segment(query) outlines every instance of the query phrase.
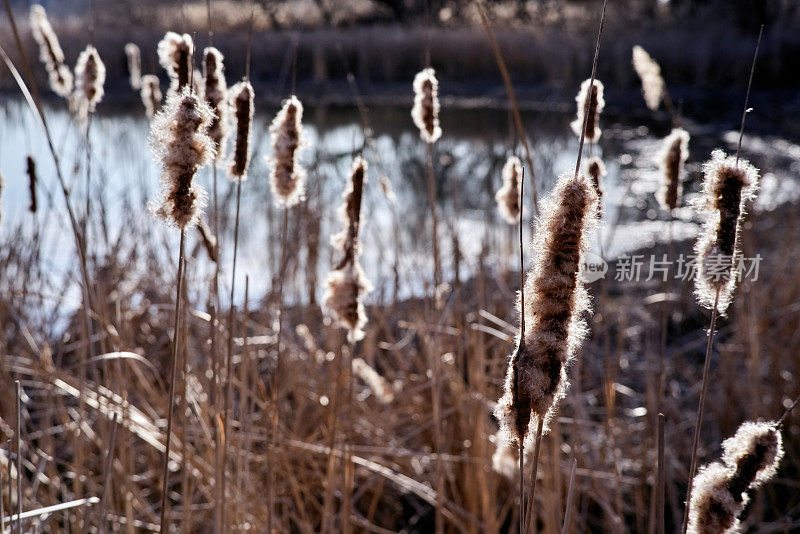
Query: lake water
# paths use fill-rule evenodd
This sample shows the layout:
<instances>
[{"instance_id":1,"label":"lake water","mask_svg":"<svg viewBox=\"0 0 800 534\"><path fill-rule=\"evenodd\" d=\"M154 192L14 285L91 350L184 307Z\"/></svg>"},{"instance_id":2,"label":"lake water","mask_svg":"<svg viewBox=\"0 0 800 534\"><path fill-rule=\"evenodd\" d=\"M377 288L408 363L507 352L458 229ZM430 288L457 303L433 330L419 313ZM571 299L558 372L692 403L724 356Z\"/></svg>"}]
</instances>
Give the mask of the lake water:
<instances>
[{"instance_id":1,"label":"lake water","mask_svg":"<svg viewBox=\"0 0 800 534\"><path fill-rule=\"evenodd\" d=\"M401 298L422 292L432 270L429 212L425 183L425 149L405 107L387 106L370 109L376 149L364 152L370 166L363 210L362 236L365 270L376 288L371 299L391 299L396 287ZM501 109L466 109L446 106L440 117L444 135L434 148L442 256L446 279L453 279L452 236L457 234L462 256L459 275L462 280L475 272L482 249L486 249L485 263L496 271L517 267L514 229L500 220L493 194L501 185L500 171L515 141L509 126L508 112ZM76 279L74 245L46 141L30 110L19 100L0 104L0 170L7 178L2 197L3 217L0 243L38 231L41 239L41 263L55 281ZM107 229L92 224L89 237L96 254L104 250L104 235L152 236L155 243L166 243L161 253L175 249L177 233L151 218L145 204L158 190L158 170L147 143L149 123L139 105L110 111L101 105L90 129L93 152L91 166L93 195L107 213ZM604 226L594 238L594 249L610 260L622 253L645 247L666 237L664 218L653 196L659 180L656 160L660 138L668 133L668 125L653 122L643 126L621 117L603 116L603 138L591 150L604 159L608 172L604 185ZM304 122L307 144L300 159L308 169L309 210L295 208L290 219L299 237L315 215L321 219L318 277L321 282L334 260L328 237L339 230L337 212L354 153L364 142L356 108L319 106L306 109ZM281 211L271 206L266 158L269 153L268 126L278 108L274 105L257 108L253 138L253 154L249 180L243 185L236 300L243 300L244 276L249 274L251 300L267 293L278 263ZM540 198L546 195L558 174L574 168L579 143L568 126L574 115L565 111L526 111L523 117L530 139ZM798 196L797 178L800 147L782 139L747 134L743 148L744 155L763 168L759 209L769 209ZM85 195L85 145L82 135L63 107L53 102L46 110L77 213L82 214ZM700 163L714 147L735 148L736 133L705 126L687 124L693 135L685 185L687 200L696 194L701 176ZM305 301L309 295L304 265L305 249L301 245L298 260L289 264L293 286L286 291L288 300ZM34 220L27 210L29 197L25 163L27 153L36 160L40 209ZM697 233L698 224L690 207L678 209L675 236L688 238ZM233 192L222 167L217 180L221 210L233 216ZM232 224L221 234L223 280L229 280ZM213 267L200 250L189 275L205 279ZM531 190L526 181L526 239L530 236ZM391 199L379 188L381 174L388 177L395 197ZM210 168L202 170L198 180L210 191L212 184ZM189 251L198 243L196 232L189 232ZM69 293L73 304L80 300L76 291Z\"/></svg>"}]
</instances>

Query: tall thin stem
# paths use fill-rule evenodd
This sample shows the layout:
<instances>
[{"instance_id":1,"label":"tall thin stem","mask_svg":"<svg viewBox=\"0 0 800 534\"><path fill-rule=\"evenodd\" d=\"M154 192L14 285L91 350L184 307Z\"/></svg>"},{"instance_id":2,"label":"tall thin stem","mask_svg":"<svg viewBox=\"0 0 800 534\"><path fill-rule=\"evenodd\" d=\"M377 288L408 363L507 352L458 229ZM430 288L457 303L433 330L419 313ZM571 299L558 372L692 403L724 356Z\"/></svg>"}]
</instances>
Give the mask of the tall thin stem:
<instances>
[{"instance_id":1,"label":"tall thin stem","mask_svg":"<svg viewBox=\"0 0 800 534\"><path fill-rule=\"evenodd\" d=\"M745 101L741 122L736 155L736 166L738 166L741 148L746 117L749 110L748 106L750 94L759 48L763 33L764 25L762 24L760 28L759 34L750 72Z\"/></svg>"},{"instance_id":2,"label":"tall thin stem","mask_svg":"<svg viewBox=\"0 0 800 534\"><path fill-rule=\"evenodd\" d=\"M184 250L185 246L185 229L182 228L180 232L179 257L177 279L177 285L174 315L174 333L170 380L165 451L162 474L162 494L160 520L160 534L168 533L167 515L169 480L169 462L171 447L171 440L173 420L173 410L175 399L178 353L183 279L185 272Z\"/></svg>"},{"instance_id":3,"label":"tall thin stem","mask_svg":"<svg viewBox=\"0 0 800 534\"><path fill-rule=\"evenodd\" d=\"M524 195L524 183L525 167L523 167L520 182L520 194L519 203L520 209L518 229L519 239L519 248L520 270L519 276L520 306L520 331L519 346L521 348L525 334L525 315L524 292L524 249L523 245ZM524 441L525 436L519 436L519 524L520 534L524 534L525 530L525 510L524 487ZM514 382L518 385L519 381L515 378ZM514 370L516 374L516 367Z\"/></svg>"},{"instance_id":4,"label":"tall thin stem","mask_svg":"<svg viewBox=\"0 0 800 534\"><path fill-rule=\"evenodd\" d=\"M657 534L664 534L664 503L665 481L666 470L665 459L665 417L663 413L659 413L657 431L658 431L657 448L658 467L657 471L656 490L656 528L655 530Z\"/></svg>"},{"instance_id":5,"label":"tall thin stem","mask_svg":"<svg viewBox=\"0 0 800 534\"><path fill-rule=\"evenodd\" d=\"M686 534L688 526L689 507L693 486L693 480L697 465L697 450L698 446L703 413L707 390L711 356L716 323L718 315L717 307L718 303L720 290L716 290L709 331L704 364L700 397L696 418L693 440L687 493L686 498L682 529L682 534Z\"/></svg>"},{"instance_id":6,"label":"tall thin stem","mask_svg":"<svg viewBox=\"0 0 800 534\"><path fill-rule=\"evenodd\" d=\"M234 320L235 310L234 297L238 248L239 221L242 181L240 178L237 182L237 189L234 234L234 248L233 253L228 322L228 339L226 357L226 386L224 404L224 424L222 466L222 498L221 525L222 532L226 532L227 472L227 453L228 449L232 396L232 360L234 329Z\"/></svg>"},{"instance_id":7,"label":"tall thin stem","mask_svg":"<svg viewBox=\"0 0 800 534\"><path fill-rule=\"evenodd\" d=\"M436 188L434 172L433 155L433 143L426 143L426 177L428 198L432 221L432 248L434 264L433 281L434 286L433 289L434 296L441 282L441 269L438 236L438 218L436 204Z\"/></svg>"},{"instance_id":8,"label":"tall thin stem","mask_svg":"<svg viewBox=\"0 0 800 534\"><path fill-rule=\"evenodd\" d=\"M22 492L22 479L21 442L22 444L21 435L22 431L21 422L21 389L20 380L15 380L15 391L16 445L16 455L15 459L16 465L16 496L17 518L16 526L18 534L22 534L21 517L23 507L22 502L23 493Z\"/></svg>"}]
</instances>

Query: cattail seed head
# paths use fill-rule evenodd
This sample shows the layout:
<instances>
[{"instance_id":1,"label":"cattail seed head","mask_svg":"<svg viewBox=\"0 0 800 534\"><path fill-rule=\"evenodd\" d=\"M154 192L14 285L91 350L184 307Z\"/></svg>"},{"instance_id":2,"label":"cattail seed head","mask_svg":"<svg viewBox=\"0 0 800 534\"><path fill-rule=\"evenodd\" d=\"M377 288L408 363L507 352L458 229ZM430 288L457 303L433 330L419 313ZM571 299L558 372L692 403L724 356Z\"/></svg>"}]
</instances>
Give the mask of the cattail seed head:
<instances>
[{"instance_id":1,"label":"cattail seed head","mask_svg":"<svg viewBox=\"0 0 800 534\"><path fill-rule=\"evenodd\" d=\"M303 107L297 97L293 95L284 102L282 108L274 119L270 127L272 146L272 156L267 160L272 167L270 178L272 192L275 197L276 205L290 207L303 200L305 195L305 171L299 164L299 150L304 144L302 121Z\"/></svg>"},{"instance_id":2,"label":"cattail seed head","mask_svg":"<svg viewBox=\"0 0 800 534\"><path fill-rule=\"evenodd\" d=\"M190 84L191 80L192 71L191 67L194 50L193 39L187 34L181 35L170 30L158 44L158 51L159 61L170 77L171 83L168 93L173 92L180 93L183 88Z\"/></svg>"},{"instance_id":3,"label":"cattail seed head","mask_svg":"<svg viewBox=\"0 0 800 534\"><path fill-rule=\"evenodd\" d=\"M591 96L589 102L588 112L586 112L586 105L591 79L587 79L581 84L581 88L576 98L577 106L577 118L571 124L571 128L576 135L580 138L584 125L586 121L586 128L585 139L589 141L595 141L600 138L601 132L599 125L599 116L602 112L605 104L604 97L604 87L601 81L595 79L591 89Z\"/></svg>"},{"instance_id":4,"label":"cattail seed head","mask_svg":"<svg viewBox=\"0 0 800 534\"><path fill-rule=\"evenodd\" d=\"M583 253L588 248L590 231L597 223L598 197L590 181L583 173L576 175L571 172L561 175L543 208L532 246L537 253L533 269L528 273L524 288L525 295L524 304L525 330L511 359L506 379L504 395L498 402L495 413L506 436L511 441L524 440L531 418L548 420L552 415L558 400L564 396L567 385L566 367L577 349L585 333L582 315L589 310L589 297L579 276L579 267Z\"/></svg>"},{"instance_id":5,"label":"cattail seed head","mask_svg":"<svg viewBox=\"0 0 800 534\"><path fill-rule=\"evenodd\" d=\"M438 96L438 82L433 68L426 68L418 73L415 77L413 84L415 96L411 115L414 123L419 129L422 140L428 143L435 143L442 135L438 117L440 108Z\"/></svg>"},{"instance_id":6,"label":"cattail seed head","mask_svg":"<svg viewBox=\"0 0 800 534\"><path fill-rule=\"evenodd\" d=\"M339 215L344 228L341 233L334 236L332 242L342 255L342 260L327 276L327 289L324 299L324 309L342 325L349 330L348 337L352 343L364 338L363 328L368 321L362 299L364 295L373 289L359 263L360 249L358 240L361 214L361 206L367 167L366 163L360 156L355 159L344 195L345 202Z\"/></svg>"},{"instance_id":7,"label":"cattail seed head","mask_svg":"<svg viewBox=\"0 0 800 534\"><path fill-rule=\"evenodd\" d=\"M711 160L704 164L703 169L705 175L701 196L694 204L696 209L705 215L704 227L695 247L699 265L695 282L695 291L701 305L709 309L713 307L717 291L719 291L718 312L724 313L732 298L736 282L734 269L739 257L739 232L746 202L754 197L757 190L758 178L758 170L745 160L740 159L737 164L735 156L728 156L721 150L714 150Z\"/></svg>"},{"instance_id":8,"label":"cattail seed head","mask_svg":"<svg viewBox=\"0 0 800 534\"><path fill-rule=\"evenodd\" d=\"M32 214L37 212L37 202L36 185L37 181L36 164L31 154L26 157L26 173L29 179L29 210Z\"/></svg>"},{"instance_id":9,"label":"cattail seed head","mask_svg":"<svg viewBox=\"0 0 800 534\"><path fill-rule=\"evenodd\" d=\"M106 75L105 66L94 46L89 45L80 54L75 68L76 86L76 99L78 103L79 115L84 125L89 115L94 112L98 103L102 100L104 93L104 86Z\"/></svg>"},{"instance_id":10,"label":"cattail seed head","mask_svg":"<svg viewBox=\"0 0 800 534\"><path fill-rule=\"evenodd\" d=\"M215 47L207 47L204 51L204 97L215 114L209 127L208 133L214 143L216 158L220 159L225 150L225 145L227 133L227 87L224 73L223 56ZM248 99L251 110L248 117L252 122L252 99Z\"/></svg>"},{"instance_id":11,"label":"cattail seed head","mask_svg":"<svg viewBox=\"0 0 800 534\"><path fill-rule=\"evenodd\" d=\"M606 168L602 160L598 156L594 156L587 162L587 174L591 181L599 200L602 199L603 193L602 181L607 174Z\"/></svg>"},{"instance_id":12,"label":"cattail seed head","mask_svg":"<svg viewBox=\"0 0 800 534\"><path fill-rule=\"evenodd\" d=\"M149 74L142 76L140 95L146 111L148 118L152 119L161 106L162 94L160 88L160 83L158 77L154 75Z\"/></svg>"},{"instance_id":13,"label":"cattail seed head","mask_svg":"<svg viewBox=\"0 0 800 534\"><path fill-rule=\"evenodd\" d=\"M520 182L522 178L522 165L520 160L515 156L510 156L504 166L502 172L503 185L496 193L495 198L500 213L505 220L510 224L514 225L518 223L520 219L521 207L520 190L521 192Z\"/></svg>"},{"instance_id":14,"label":"cattail seed head","mask_svg":"<svg viewBox=\"0 0 800 534\"><path fill-rule=\"evenodd\" d=\"M50 88L58 95L67 98L71 95L73 87L73 76L65 62L65 58L57 37L50 24L45 10L41 5L35 4L30 8L30 19L32 34L40 48L40 59L48 72Z\"/></svg>"},{"instance_id":15,"label":"cattail seed head","mask_svg":"<svg viewBox=\"0 0 800 534\"><path fill-rule=\"evenodd\" d=\"M682 193L681 174L684 164L689 155L688 146L690 137L688 132L681 128L675 128L664 140L659 158L662 177L662 183L657 198L663 209L674 210L680 205Z\"/></svg>"},{"instance_id":16,"label":"cattail seed head","mask_svg":"<svg viewBox=\"0 0 800 534\"><path fill-rule=\"evenodd\" d=\"M730 467L718 462L713 462L700 469L694 479L689 514L689 522L687 532L691 534L720 534L737 531L739 525L738 516L742 511L746 503L747 495L742 495L740 500L735 499L728 489L728 484L732 475L732 471Z\"/></svg>"},{"instance_id":17,"label":"cattail seed head","mask_svg":"<svg viewBox=\"0 0 800 534\"><path fill-rule=\"evenodd\" d=\"M661 70L659 66L643 48L637 45L633 47L633 66L641 80L644 97L647 107L654 111L658 109L665 93L665 83L661 75Z\"/></svg>"},{"instance_id":18,"label":"cattail seed head","mask_svg":"<svg viewBox=\"0 0 800 534\"><path fill-rule=\"evenodd\" d=\"M784 453L782 443L782 438L775 422L745 422L739 427L734 435L723 442L723 461L735 471L729 486L734 497L750 489L757 488L767 481L774 477Z\"/></svg>"},{"instance_id":19,"label":"cattail seed head","mask_svg":"<svg viewBox=\"0 0 800 534\"><path fill-rule=\"evenodd\" d=\"M242 81L231 88L231 94L233 99L234 117L236 124L236 141L231 164L229 170L231 176L234 181L245 181L250 161L250 139L254 108L254 90L249 81Z\"/></svg>"},{"instance_id":20,"label":"cattail seed head","mask_svg":"<svg viewBox=\"0 0 800 534\"><path fill-rule=\"evenodd\" d=\"M136 90L140 90L142 86L141 71L141 54L139 46L132 42L126 44L124 48L127 60L129 75L129 82L132 89Z\"/></svg>"},{"instance_id":21,"label":"cattail seed head","mask_svg":"<svg viewBox=\"0 0 800 534\"><path fill-rule=\"evenodd\" d=\"M205 202L206 193L200 186L194 183L194 177L199 169L214 158L213 141L207 136L207 129L213 116L213 110L187 87L180 93L173 93L168 96L165 106L155 115L151 126L150 143L153 151L162 168L160 198L149 203L152 212L167 221L169 225L176 226L182 229L197 222Z\"/></svg>"}]
</instances>

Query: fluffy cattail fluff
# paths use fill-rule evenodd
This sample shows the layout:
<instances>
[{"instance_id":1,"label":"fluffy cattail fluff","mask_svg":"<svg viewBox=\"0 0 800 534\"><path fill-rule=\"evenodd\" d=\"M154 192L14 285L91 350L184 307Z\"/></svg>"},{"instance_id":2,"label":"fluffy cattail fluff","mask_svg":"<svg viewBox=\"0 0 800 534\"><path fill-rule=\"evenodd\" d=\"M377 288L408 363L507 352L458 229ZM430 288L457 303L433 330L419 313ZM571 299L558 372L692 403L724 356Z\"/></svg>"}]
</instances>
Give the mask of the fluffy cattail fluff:
<instances>
[{"instance_id":1,"label":"fluffy cattail fluff","mask_svg":"<svg viewBox=\"0 0 800 534\"><path fill-rule=\"evenodd\" d=\"M214 158L213 141L207 136L207 129L213 116L213 111L187 87L180 93L173 93L168 96L165 106L156 114L152 122L150 140L151 146L162 167L160 199L150 201L149 207L154 214L166 220L168 224L183 228L196 222L205 203L206 192L193 182L194 177L198 170Z\"/></svg>"},{"instance_id":2,"label":"fluffy cattail fluff","mask_svg":"<svg viewBox=\"0 0 800 534\"><path fill-rule=\"evenodd\" d=\"M582 254L588 248L590 231L597 221L597 195L589 179L582 173L576 176L570 172L561 175L543 210L532 246L537 253L534 268L528 273L524 289L525 294L524 305L525 329L510 359L503 396L495 407L495 416L499 419L501 428L509 441L524 440L531 419L549 419L559 399L563 397L567 386L566 366L573 356L585 333L585 326L581 316L589 309L589 297L578 275Z\"/></svg>"},{"instance_id":3,"label":"fluffy cattail fluff","mask_svg":"<svg viewBox=\"0 0 800 534\"><path fill-rule=\"evenodd\" d=\"M656 197L663 208L669 210L674 210L680 205L682 194L681 173L685 162L688 157L688 145L690 137L688 132L681 128L675 128L664 140L659 158L662 177L662 184Z\"/></svg>"},{"instance_id":4,"label":"fluffy cattail fluff","mask_svg":"<svg viewBox=\"0 0 800 534\"><path fill-rule=\"evenodd\" d=\"M160 83L158 77L154 75L149 74L143 76L141 82L141 88L140 95L146 111L148 118L152 119L160 107L162 98L162 94L160 88Z\"/></svg>"},{"instance_id":5,"label":"fluffy cattail fluff","mask_svg":"<svg viewBox=\"0 0 800 534\"><path fill-rule=\"evenodd\" d=\"M33 156L29 155L26 158L26 170L29 180L29 210L32 214L37 212L37 202L36 185L37 181L36 166Z\"/></svg>"},{"instance_id":6,"label":"fluffy cattail fluff","mask_svg":"<svg viewBox=\"0 0 800 534\"><path fill-rule=\"evenodd\" d=\"M496 193L495 197L499 211L502 216L508 223L513 225L519 222L521 210L520 201L520 182L522 178L522 165L520 160L515 156L510 156L504 166L502 172L503 185Z\"/></svg>"},{"instance_id":7,"label":"fluffy cattail fluff","mask_svg":"<svg viewBox=\"0 0 800 534\"><path fill-rule=\"evenodd\" d=\"M647 107L654 111L658 109L665 93L665 83L661 75L661 70L659 66L642 47L637 45L633 47L633 66L641 80L644 97Z\"/></svg>"},{"instance_id":8,"label":"fluffy cattail fluff","mask_svg":"<svg viewBox=\"0 0 800 534\"><path fill-rule=\"evenodd\" d=\"M298 163L299 150L304 144L302 123L303 105L293 94L289 99L285 101L282 108L271 124L270 129L273 153L267 162L273 166L270 177L272 191L277 205L284 205L288 208L294 205L303 199L305 194L305 171Z\"/></svg>"},{"instance_id":9,"label":"fluffy cattail fluff","mask_svg":"<svg viewBox=\"0 0 800 534\"><path fill-rule=\"evenodd\" d=\"M742 158L737 164L735 156L728 156L721 150L715 150L710 161L704 163L703 170L705 175L701 196L695 203L695 208L706 216L703 230L695 246L699 267L695 281L695 291L701 305L709 309L713 308L717 291L719 295L717 309L719 313L724 313L731 301L736 282L734 269L738 261L739 252L739 234L745 203L754 197L757 190L758 178L758 170Z\"/></svg>"},{"instance_id":10,"label":"fluffy cattail fluff","mask_svg":"<svg viewBox=\"0 0 800 534\"><path fill-rule=\"evenodd\" d=\"M607 173L604 163L598 156L593 156L587 163L587 174L591 181L599 200L602 199L603 191L602 182Z\"/></svg>"},{"instance_id":11,"label":"fluffy cattail fluff","mask_svg":"<svg viewBox=\"0 0 800 534\"><path fill-rule=\"evenodd\" d=\"M748 500L747 491L756 488L774 476L783 454L782 439L775 423L757 423L747 422L740 426L735 435L723 442L723 463L714 462L700 469L694 480L690 505L688 532L692 534L717 534L738 532L739 522L738 517L744 509Z\"/></svg>"},{"instance_id":12,"label":"fluffy cattail fluff","mask_svg":"<svg viewBox=\"0 0 800 534\"><path fill-rule=\"evenodd\" d=\"M207 47L204 51L204 97L215 114L207 133L214 142L215 151L219 160L224 152L227 132L227 88L224 71L222 54L215 47ZM249 123L252 119L252 111L249 113L248 130L249 135ZM252 98L247 101L252 109Z\"/></svg>"},{"instance_id":13,"label":"fluffy cattail fluff","mask_svg":"<svg viewBox=\"0 0 800 534\"><path fill-rule=\"evenodd\" d=\"M80 54L75 68L76 86L76 99L81 120L85 124L89 114L94 112L97 104L101 101L104 94L104 86L106 75L105 66L94 46L89 45Z\"/></svg>"},{"instance_id":14,"label":"fluffy cattail fluff","mask_svg":"<svg viewBox=\"0 0 800 534\"><path fill-rule=\"evenodd\" d=\"M168 92L179 92L190 83L192 72L191 66L194 49L192 38L187 34L181 35L170 30L158 44L158 51L159 61L162 66L167 72L171 80L171 84Z\"/></svg>"},{"instance_id":15,"label":"fluffy cattail fluff","mask_svg":"<svg viewBox=\"0 0 800 534\"><path fill-rule=\"evenodd\" d=\"M231 88L236 126L236 141L229 171L234 180L239 181L246 179L250 158L250 139L254 105L254 93L253 88L249 81L242 81Z\"/></svg>"},{"instance_id":16,"label":"fluffy cattail fluff","mask_svg":"<svg viewBox=\"0 0 800 534\"><path fill-rule=\"evenodd\" d=\"M45 66L49 76L49 87L57 94L66 98L71 95L73 87L73 76L66 64L64 54L61 48L56 35L50 24L45 9L40 5L36 4L31 6L30 15L31 30L34 38L39 46L40 52L40 59Z\"/></svg>"},{"instance_id":17,"label":"fluffy cattail fluff","mask_svg":"<svg viewBox=\"0 0 800 534\"><path fill-rule=\"evenodd\" d=\"M438 96L438 82L433 68L426 68L418 73L415 77L413 84L415 94L414 103L411 114L414 123L419 129L422 140L428 143L434 143L441 137L442 133L438 118L440 107Z\"/></svg>"},{"instance_id":18,"label":"fluffy cattail fluff","mask_svg":"<svg viewBox=\"0 0 800 534\"><path fill-rule=\"evenodd\" d=\"M394 390L390 383L366 362L360 358L354 358L352 363L354 375L359 377L370 389L378 401L382 404L390 404L394 399Z\"/></svg>"},{"instance_id":19,"label":"fluffy cattail fluff","mask_svg":"<svg viewBox=\"0 0 800 534\"><path fill-rule=\"evenodd\" d=\"M124 48L127 60L129 75L129 80L131 88L135 90L140 90L142 86L141 69L141 57L140 48L134 43L127 43Z\"/></svg>"},{"instance_id":20,"label":"fluffy cattail fluff","mask_svg":"<svg viewBox=\"0 0 800 534\"><path fill-rule=\"evenodd\" d=\"M363 328L368 321L362 299L363 295L371 291L372 287L359 263L360 249L358 241L363 191L367 167L366 163L360 156L355 159L344 197L345 201L340 212L340 218L344 228L341 233L333 236L332 243L342 254L342 261L328 274L326 293L324 299L324 307L341 325L349 330L348 337L352 343L364 338Z\"/></svg>"},{"instance_id":21,"label":"fluffy cattail fluff","mask_svg":"<svg viewBox=\"0 0 800 534\"><path fill-rule=\"evenodd\" d=\"M599 116L602 112L605 104L604 97L604 86L600 81L595 79L591 92L591 97L589 103L588 113L585 114L586 108L586 102L589 90L591 79L587 79L582 83L581 88L576 98L577 106L577 119L571 123L572 130L580 138L584 125L584 119L586 119L586 130L585 139L591 142L595 141L600 138L601 132L599 125Z\"/></svg>"}]
</instances>

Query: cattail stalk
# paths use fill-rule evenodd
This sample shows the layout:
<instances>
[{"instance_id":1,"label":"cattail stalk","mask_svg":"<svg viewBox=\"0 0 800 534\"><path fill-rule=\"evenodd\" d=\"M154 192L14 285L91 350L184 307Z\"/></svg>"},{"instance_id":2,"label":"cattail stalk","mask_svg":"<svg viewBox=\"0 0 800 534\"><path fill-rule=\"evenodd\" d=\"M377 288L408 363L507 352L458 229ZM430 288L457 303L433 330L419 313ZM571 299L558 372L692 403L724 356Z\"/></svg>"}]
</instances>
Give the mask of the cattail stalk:
<instances>
[{"instance_id":1,"label":"cattail stalk","mask_svg":"<svg viewBox=\"0 0 800 534\"><path fill-rule=\"evenodd\" d=\"M250 158L250 139L254 106L254 91L249 81L243 81L234 86L231 91L234 107L234 117L236 124L236 141L233 153L233 159L229 168L229 172L233 180L240 182L246 179Z\"/></svg>"},{"instance_id":2,"label":"cattail stalk","mask_svg":"<svg viewBox=\"0 0 800 534\"><path fill-rule=\"evenodd\" d=\"M76 83L76 93L82 118L86 119L87 115L94 112L97 104L101 101L104 94L104 86L106 75L106 69L95 47L89 44L85 50L80 53L75 69Z\"/></svg>"},{"instance_id":3,"label":"cattail stalk","mask_svg":"<svg viewBox=\"0 0 800 534\"><path fill-rule=\"evenodd\" d=\"M48 72L50 89L60 96L68 98L72 92L73 86L73 76L65 62L65 58L57 37L50 24L45 9L40 5L36 4L31 6L30 15L31 30L34 38L39 46L40 52L40 59Z\"/></svg>"},{"instance_id":4,"label":"cattail stalk","mask_svg":"<svg viewBox=\"0 0 800 534\"><path fill-rule=\"evenodd\" d=\"M132 89L139 91L142 87L141 60L141 54L139 46L134 43L130 42L125 45L124 50L126 55L129 74L129 82Z\"/></svg>"},{"instance_id":5,"label":"cattail stalk","mask_svg":"<svg viewBox=\"0 0 800 534\"><path fill-rule=\"evenodd\" d=\"M606 168L601 158L594 156L589 159L586 167L587 171L586 172L591 181L599 200L602 200L604 190L602 185L603 179L607 174Z\"/></svg>"},{"instance_id":6,"label":"cattail stalk","mask_svg":"<svg viewBox=\"0 0 800 534\"><path fill-rule=\"evenodd\" d=\"M158 77L151 74L142 76L140 96L146 111L148 118L152 120L155 115L158 111L161 105L162 95L160 88L160 83Z\"/></svg>"},{"instance_id":7,"label":"cattail stalk","mask_svg":"<svg viewBox=\"0 0 800 534\"><path fill-rule=\"evenodd\" d=\"M207 47L204 51L204 77L203 88L206 101L214 112L214 116L208 130L209 135L214 143L217 159L221 159L225 151L225 143L227 135L227 87L224 73L223 56L215 47ZM249 103L252 109L252 89ZM252 120L252 110L249 119ZM248 135L249 133L249 122L248 124Z\"/></svg>"},{"instance_id":8,"label":"cattail stalk","mask_svg":"<svg viewBox=\"0 0 800 534\"><path fill-rule=\"evenodd\" d=\"M159 61L170 77L171 83L168 93L179 93L192 82L192 58L194 51L193 39L187 34L181 35L170 30L158 44L158 51Z\"/></svg>"},{"instance_id":9,"label":"cattail stalk","mask_svg":"<svg viewBox=\"0 0 800 534\"><path fill-rule=\"evenodd\" d=\"M168 532L167 513L169 482L169 466L174 405L176 396L178 349L179 344L183 278L185 274L184 247L186 227L196 224L205 201L205 191L194 183L194 177L200 168L211 161L214 157L213 142L207 135L207 129L213 116L212 110L187 87L179 93L171 93L164 108L153 118L151 130L151 147L162 168L160 198L149 203L150 210L169 225L180 229L180 238L171 369L165 452L163 467L160 533Z\"/></svg>"},{"instance_id":10,"label":"cattail stalk","mask_svg":"<svg viewBox=\"0 0 800 534\"><path fill-rule=\"evenodd\" d=\"M604 95L604 85L598 80L592 81L588 79L581 83L581 88L576 98L577 108L577 118L570 125L575 134L580 137L584 129L585 122L585 139L591 142L597 141L601 135L601 131L599 127L599 116L602 112L605 106ZM591 86L591 95L589 94Z\"/></svg>"},{"instance_id":11,"label":"cattail stalk","mask_svg":"<svg viewBox=\"0 0 800 534\"><path fill-rule=\"evenodd\" d=\"M658 193L657 198L663 209L671 211L680 206L682 193L681 175L683 166L689 155L688 148L690 137L689 133L681 128L675 128L664 140L659 158L662 183Z\"/></svg>"},{"instance_id":12,"label":"cattail stalk","mask_svg":"<svg viewBox=\"0 0 800 534\"><path fill-rule=\"evenodd\" d=\"M303 106L296 96L292 95L283 104L282 108L274 119L269 129L272 143L272 156L267 159L272 168L270 176L271 188L277 206L291 207L304 199L305 195L305 170L299 165L299 149L305 145L302 124Z\"/></svg>"},{"instance_id":13,"label":"cattail stalk","mask_svg":"<svg viewBox=\"0 0 800 534\"><path fill-rule=\"evenodd\" d=\"M695 491L689 504L689 521L688 532L692 534L720 534L739 531L738 517L744 509L749 499L747 492L756 489L774 477L783 455L782 439L776 422L762 423L745 422L739 428L734 436L725 440L723 446L722 462L714 462L700 469L694 480Z\"/></svg>"},{"instance_id":14,"label":"cattail stalk","mask_svg":"<svg viewBox=\"0 0 800 534\"><path fill-rule=\"evenodd\" d=\"M521 187L522 165L520 160L515 156L510 156L503 168L502 173L503 185L496 193L495 198L500 214L507 223L514 225L519 223L522 209L521 204Z\"/></svg>"},{"instance_id":15,"label":"cattail stalk","mask_svg":"<svg viewBox=\"0 0 800 534\"><path fill-rule=\"evenodd\" d=\"M420 131L420 137L427 143L434 143L441 137L442 133L438 118L440 107L438 96L438 81L432 68L425 68L416 75L413 85L415 96L411 115L414 123Z\"/></svg>"}]
</instances>

